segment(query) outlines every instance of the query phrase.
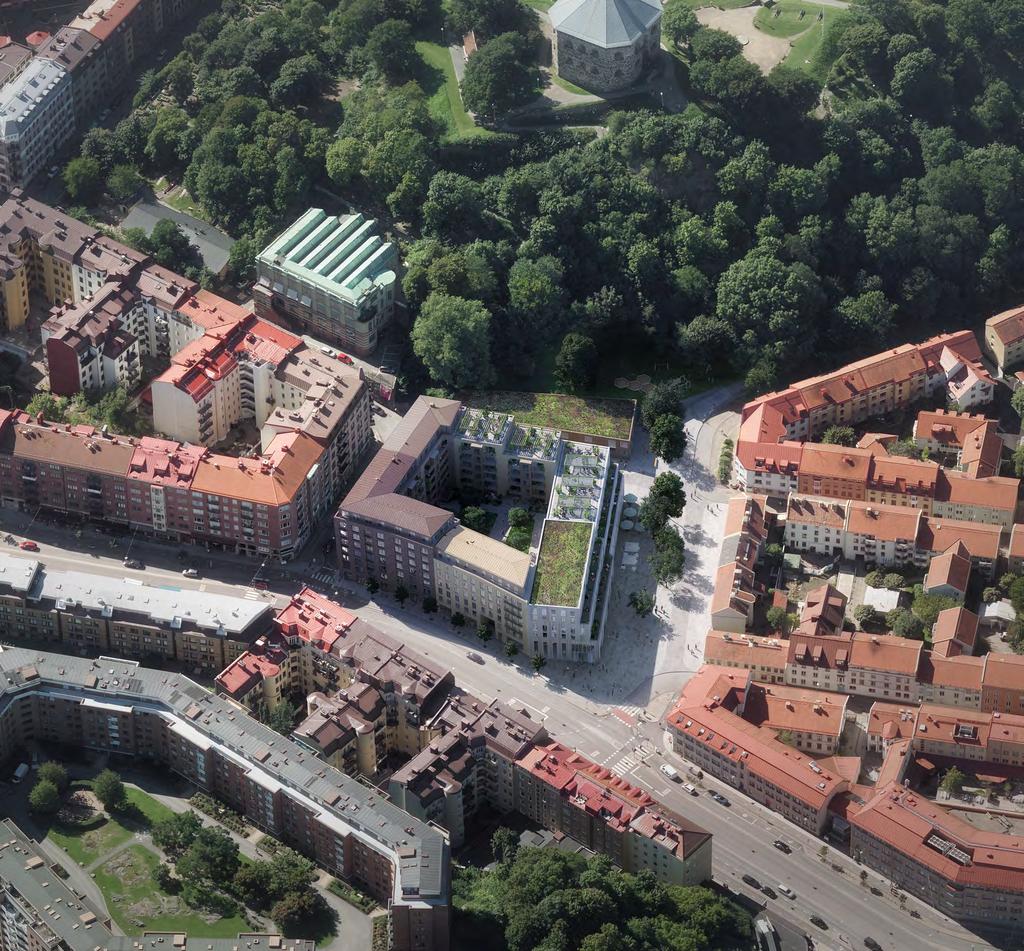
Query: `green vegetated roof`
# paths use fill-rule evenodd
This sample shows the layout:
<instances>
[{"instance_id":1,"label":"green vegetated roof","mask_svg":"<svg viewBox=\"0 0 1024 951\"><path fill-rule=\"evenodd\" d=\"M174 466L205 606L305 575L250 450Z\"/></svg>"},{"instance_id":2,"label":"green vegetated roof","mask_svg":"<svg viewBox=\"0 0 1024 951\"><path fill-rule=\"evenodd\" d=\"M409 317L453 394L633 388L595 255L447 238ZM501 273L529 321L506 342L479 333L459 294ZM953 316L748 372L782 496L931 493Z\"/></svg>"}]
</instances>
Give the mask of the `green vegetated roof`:
<instances>
[{"instance_id":1,"label":"green vegetated roof","mask_svg":"<svg viewBox=\"0 0 1024 951\"><path fill-rule=\"evenodd\" d=\"M591 399L561 394L494 391L469 393L463 400L471 407L512 414L519 425L542 427L616 439L629 439L636 402L626 399Z\"/></svg>"},{"instance_id":2,"label":"green vegetated roof","mask_svg":"<svg viewBox=\"0 0 1024 951\"><path fill-rule=\"evenodd\" d=\"M593 525L583 522L546 520L537 562L531 599L533 603L575 607L579 601Z\"/></svg>"}]
</instances>

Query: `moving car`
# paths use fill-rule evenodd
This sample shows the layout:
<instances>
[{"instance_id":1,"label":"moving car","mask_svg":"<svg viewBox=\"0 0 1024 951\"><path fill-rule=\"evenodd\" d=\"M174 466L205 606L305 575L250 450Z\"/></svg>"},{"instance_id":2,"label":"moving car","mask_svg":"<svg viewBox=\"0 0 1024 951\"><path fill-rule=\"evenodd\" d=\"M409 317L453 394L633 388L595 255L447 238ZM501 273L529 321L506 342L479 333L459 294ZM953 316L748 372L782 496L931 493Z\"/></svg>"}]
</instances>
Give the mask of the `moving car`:
<instances>
[{"instance_id":1,"label":"moving car","mask_svg":"<svg viewBox=\"0 0 1024 951\"><path fill-rule=\"evenodd\" d=\"M190 568L185 568L182 572L183 576L189 578L199 578L199 573L197 569L192 567L188 567Z\"/></svg>"},{"instance_id":2,"label":"moving car","mask_svg":"<svg viewBox=\"0 0 1024 951\"><path fill-rule=\"evenodd\" d=\"M883 951L882 946L874 939L870 937L864 938L864 945L871 951Z\"/></svg>"},{"instance_id":3,"label":"moving car","mask_svg":"<svg viewBox=\"0 0 1024 951\"><path fill-rule=\"evenodd\" d=\"M485 663L484 658L478 653L473 651L469 651L466 655L468 659L469 659L481 665Z\"/></svg>"},{"instance_id":4,"label":"moving car","mask_svg":"<svg viewBox=\"0 0 1024 951\"><path fill-rule=\"evenodd\" d=\"M816 915L811 915L809 919L811 923L820 929L824 930L828 930L828 925L820 916Z\"/></svg>"},{"instance_id":5,"label":"moving car","mask_svg":"<svg viewBox=\"0 0 1024 951\"><path fill-rule=\"evenodd\" d=\"M29 540L24 540L19 543L19 548L23 550L35 552L39 552L39 547L36 542Z\"/></svg>"},{"instance_id":6,"label":"moving car","mask_svg":"<svg viewBox=\"0 0 1024 951\"><path fill-rule=\"evenodd\" d=\"M679 777L677 770L669 764L663 764L659 767L661 772L672 781L677 781Z\"/></svg>"},{"instance_id":7,"label":"moving car","mask_svg":"<svg viewBox=\"0 0 1024 951\"><path fill-rule=\"evenodd\" d=\"M689 783L683 783L682 787L685 791L694 796L698 796L698 791L695 786Z\"/></svg>"},{"instance_id":8,"label":"moving car","mask_svg":"<svg viewBox=\"0 0 1024 951\"><path fill-rule=\"evenodd\" d=\"M795 899L796 895L792 888L788 886L783 884L778 884L777 888L780 893L791 899Z\"/></svg>"},{"instance_id":9,"label":"moving car","mask_svg":"<svg viewBox=\"0 0 1024 951\"><path fill-rule=\"evenodd\" d=\"M721 805L728 807L731 806L731 802L724 796L716 791L711 790L709 794L713 799Z\"/></svg>"},{"instance_id":10,"label":"moving car","mask_svg":"<svg viewBox=\"0 0 1024 951\"><path fill-rule=\"evenodd\" d=\"M754 877L748 873L746 873L742 876L742 880L747 884L756 889L760 889L761 887L759 881Z\"/></svg>"},{"instance_id":11,"label":"moving car","mask_svg":"<svg viewBox=\"0 0 1024 951\"><path fill-rule=\"evenodd\" d=\"M791 854L792 850L788 844L782 840L776 839L772 843L775 848L781 851L785 854Z\"/></svg>"},{"instance_id":12,"label":"moving car","mask_svg":"<svg viewBox=\"0 0 1024 951\"><path fill-rule=\"evenodd\" d=\"M762 893L766 895L770 899L777 899L778 896L774 889L767 885L761 887Z\"/></svg>"}]
</instances>

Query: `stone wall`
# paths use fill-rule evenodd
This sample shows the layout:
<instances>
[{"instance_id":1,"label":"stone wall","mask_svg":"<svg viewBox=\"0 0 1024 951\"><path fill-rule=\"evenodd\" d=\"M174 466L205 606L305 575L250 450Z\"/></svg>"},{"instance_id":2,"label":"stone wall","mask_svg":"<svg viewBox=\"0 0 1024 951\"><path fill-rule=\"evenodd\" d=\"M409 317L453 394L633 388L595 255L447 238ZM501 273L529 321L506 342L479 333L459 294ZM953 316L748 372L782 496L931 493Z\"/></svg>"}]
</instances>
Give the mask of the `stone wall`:
<instances>
[{"instance_id":1,"label":"stone wall","mask_svg":"<svg viewBox=\"0 0 1024 951\"><path fill-rule=\"evenodd\" d=\"M607 49L581 40L560 31L555 32L554 53L554 63L559 76L590 91L599 92L609 92L624 89L635 83L658 54L660 47L660 19L644 33L636 38L632 45Z\"/></svg>"}]
</instances>

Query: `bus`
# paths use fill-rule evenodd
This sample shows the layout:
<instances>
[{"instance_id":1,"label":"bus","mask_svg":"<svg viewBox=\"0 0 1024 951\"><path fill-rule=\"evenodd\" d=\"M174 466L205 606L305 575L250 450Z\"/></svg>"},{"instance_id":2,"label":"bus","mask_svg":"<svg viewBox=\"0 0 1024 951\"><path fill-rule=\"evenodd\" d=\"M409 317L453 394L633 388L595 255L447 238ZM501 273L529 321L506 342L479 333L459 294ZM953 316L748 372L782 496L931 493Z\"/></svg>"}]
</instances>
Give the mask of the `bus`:
<instances>
[{"instance_id":1,"label":"bus","mask_svg":"<svg viewBox=\"0 0 1024 951\"><path fill-rule=\"evenodd\" d=\"M767 918L763 917L758 917L755 922L755 931L760 951L781 951L781 947L779 942L777 933L771 921Z\"/></svg>"}]
</instances>

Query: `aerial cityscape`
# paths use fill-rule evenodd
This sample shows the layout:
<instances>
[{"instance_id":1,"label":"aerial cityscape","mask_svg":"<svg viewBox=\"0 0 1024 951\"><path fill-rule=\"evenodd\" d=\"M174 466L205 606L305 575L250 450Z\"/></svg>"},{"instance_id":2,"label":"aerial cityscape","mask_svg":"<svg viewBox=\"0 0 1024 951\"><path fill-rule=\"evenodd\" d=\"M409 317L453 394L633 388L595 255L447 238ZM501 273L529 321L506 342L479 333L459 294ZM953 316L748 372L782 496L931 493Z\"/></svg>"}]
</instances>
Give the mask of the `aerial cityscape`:
<instances>
[{"instance_id":1,"label":"aerial cityscape","mask_svg":"<svg viewBox=\"0 0 1024 951\"><path fill-rule=\"evenodd\" d=\"M0 951L524 951L1013 951L1024 947L1024 130L1021 0L70 0L7 0L0 16Z\"/></svg>"}]
</instances>

